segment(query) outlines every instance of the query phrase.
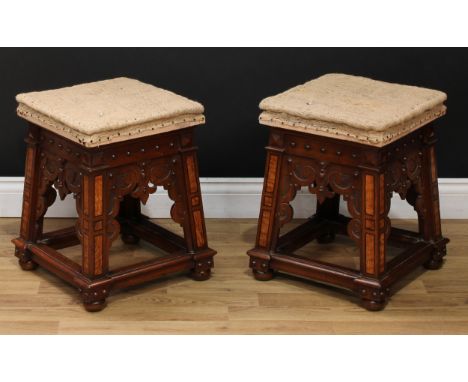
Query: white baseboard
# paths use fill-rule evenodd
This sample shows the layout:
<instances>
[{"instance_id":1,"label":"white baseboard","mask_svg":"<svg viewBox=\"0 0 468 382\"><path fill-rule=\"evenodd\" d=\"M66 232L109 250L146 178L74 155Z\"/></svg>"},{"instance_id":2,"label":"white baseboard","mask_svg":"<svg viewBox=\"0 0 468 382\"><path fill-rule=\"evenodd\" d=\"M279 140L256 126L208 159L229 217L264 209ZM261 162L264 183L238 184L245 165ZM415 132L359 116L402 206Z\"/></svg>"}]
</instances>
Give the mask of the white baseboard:
<instances>
[{"instance_id":1,"label":"white baseboard","mask_svg":"<svg viewBox=\"0 0 468 382\"><path fill-rule=\"evenodd\" d=\"M262 188L262 178L200 178L201 184L205 214L206 218L257 218L259 213L260 200ZM441 210L442 218L449 219L468 219L468 178L441 178L439 184ZM23 177L0 177L0 217L19 217L21 213L23 182ZM159 217L164 218L169 217L169 209L172 203L169 199L166 191L158 189L157 193L150 196L147 205L143 207L144 213L151 217ZM301 190L292 204L294 208L296 218L304 218L310 216L315 211L315 197L305 190ZM69 195L63 202L58 200L49 210L46 216L53 217L76 217L74 199ZM400 200L398 195L393 196L390 217L395 218L415 218L415 211L404 201ZM342 213L346 213L344 205Z\"/></svg>"}]
</instances>

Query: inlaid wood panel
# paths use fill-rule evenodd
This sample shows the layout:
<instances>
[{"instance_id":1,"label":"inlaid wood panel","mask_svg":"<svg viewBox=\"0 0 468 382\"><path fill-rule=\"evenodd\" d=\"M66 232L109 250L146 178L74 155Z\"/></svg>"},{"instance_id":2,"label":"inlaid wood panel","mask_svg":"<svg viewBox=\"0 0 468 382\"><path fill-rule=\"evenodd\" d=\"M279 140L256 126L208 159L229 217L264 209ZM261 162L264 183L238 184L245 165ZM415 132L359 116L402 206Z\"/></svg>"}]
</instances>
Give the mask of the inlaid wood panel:
<instances>
[{"instance_id":1,"label":"inlaid wood panel","mask_svg":"<svg viewBox=\"0 0 468 382\"><path fill-rule=\"evenodd\" d=\"M369 174L369 173L364 174L363 188L363 197L365 201L365 217L364 232L363 253L364 259L363 264L365 272L370 275L377 275L385 271L386 255L386 229L387 191L385 185L385 175L382 173Z\"/></svg>"},{"instance_id":2,"label":"inlaid wood panel","mask_svg":"<svg viewBox=\"0 0 468 382\"><path fill-rule=\"evenodd\" d=\"M104 209L104 179L102 174L97 175L84 175L82 181L83 188L82 199L82 212L79 216L79 224L82 236L82 262L83 272L90 277L96 277L106 272L108 267L108 248L106 241L104 230L104 219L103 215Z\"/></svg>"},{"instance_id":3,"label":"inlaid wood panel","mask_svg":"<svg viewBox=\"0 0 468 382\"><path fill-rule=\"evenodd\" d=\"M258 222L257 245L264 248L270 248L276 240L276 237L279 233L279 228L280 224L279 219L275 220L275 216L279 216L278 198L279 192L279 176L281 168L281 161L282 155L278 154L273 151L267 153L267 159L265 169L265 173L261 203L260 213Z\"/></svg>"},{"instance_id":4,"label":"inlaid wood panel","mask_svg":"<svg viewBox=\"0 0 468 382\"><path fill-rule=\"evenodd\" d=\"M194 224L195 224L196 240L198 247L203 247L205 244L205 234L203 226L202 215L200 210L196 210L193 212Z\"/></svg>"},{"instance_id":5,"label":"inlaid wood panel","mask_svg":"<svg viewBox=\"0 0 468 382\"><path fill-rule=\"evenodd\" d=\"M95 185L94 186L94 216L98 216L102 215L103 211L102 209L103 203L103 175L99 175L94 178Z\"/></svg>"},{"instance_id":6,"label":"inlaid wood panel","mask_svg":"<svg viewBox=\"0 0 468 382\"><path fill-rule=\"evenodd\" d=\"M267 246L268 238L268 234L271 221L271 212L267 210L263 211L261 216L260 223L260 232L258 241L260 246L265 247Z\"/></svg>"},{"instance_id":7,"label":"inlaid wood panel","mask_svg":"<svg viewBox=\"0 0 468 382\"><path fill-rule=\"evenodd\" d=\"M267 174L265 191L269 193L272 193L274 189L275 185L277 172L278 162L278 156L274 155L271 155L269 161Z\"/></svg>"},{"instance_id":8,"label":"inlaid wood panel","mask_svg":"<svg viewBox=\"0 0 468 382\"><path fill-rule=\"evenodd\" d=\"M386 192L385 183L385 179L384 174L380 174L379 177L379 205L380 207L379 212L381 215L385 213L385 196Z\"/></svg>"},{"instance_id":9,"label":"inlaid wood panel","mask_svg":"<svg viewBox=\"0 0 468 382\"><path fill-rule=\"evenodd\" d=\"M83 273L89 274L90 273L89 254L89 250L85 250L87 251L83 251L82 260ZM82 242L83 248L90 248L89 236L87 233L83 233L82 238Z\"/></svg>"},{"instance_id":10,"label":"inlaid wood panel","mask_svg":"<svg viewBox=\"0 0 468 382\"><path fill-rule=\"evenodd\" d=\"M381 232L379 236L379 272L382 273L385 271L386 254L386 250L385 233ZM381 221L383 222L383 218Z\"/></svg>"},{"instance_id":11,"label":"inlaid wood panel","mask_svg":"<svg viewBox=\"0 0 468 382\"><path fill-rule=\"evenodd\" d=\"M101 274L103 270L102 267L103 245L103 236L101 235L96 235L94 238L94 271L97 275Z\"/></svg>"},{"instance_id":12,"label":"inlaid wood panel","mask_svg":"<svg viewBox=\"0 0 468 382\"><path fill-rule=\"evenodd\" d=\"M375 195L374 188L374 176L367 174L365 176L365 214L373 216L374 214Z\"/></svg>"},{"instance_id":13,"label":"inlaid wood panel","mask_svg":"<svg viewBox=\"0 0 468 382\"><path fill-rule=\"evenodd\" d=\"M366 273L370 274L374 274L375 272L375 258L374 254L375 248L375 239L373 234L367 233L366 232L365 239L365 259Z\"/></svg>"},{"instance_id":14,"label":"inlaid wood panel","mask_svg":"<svg viewBox=\"0 0 468 382\"><path fill-rule=\"evenodd\" d=\"M207 245L207 238L205 226L201 193L199 182L197 157L195 151L191 150L182 154L182 159L183 167L179 170L187 176L181 177L179 181L179 194L186 194L187 214L187 219L185 229L188 233L185 235L189 246L193 245L195 249L205 248Z\"/></svg>"},{"instance_id":15,"label":"inlaid wood panel","mask_svg":"<svg viewBox=\"0 0 468 382\"><path fill-rule=\"evenodd\" d=\"M197 181L198 177L197 172L195 167L194 158L193 156L188 156L186 160L187 170L188 171L189 185L190 192L193 193L197 192L198 188L197 183L199 182Z\"/></svg>"}]
</instances>

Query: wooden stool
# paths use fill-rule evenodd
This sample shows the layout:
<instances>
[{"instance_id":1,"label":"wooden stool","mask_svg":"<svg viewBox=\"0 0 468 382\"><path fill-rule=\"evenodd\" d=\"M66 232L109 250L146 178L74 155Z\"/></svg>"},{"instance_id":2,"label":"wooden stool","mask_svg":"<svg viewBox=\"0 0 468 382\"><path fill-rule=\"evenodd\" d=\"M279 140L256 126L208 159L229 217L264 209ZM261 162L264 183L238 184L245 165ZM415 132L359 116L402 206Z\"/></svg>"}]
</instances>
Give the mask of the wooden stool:
<instances>
[{"instance_id":1,"label":"wooden stool","mask_svg":"<svg viewBox=\"0 0 468 382\"><path fill-rule=\"evenodd\" d=\"M395 283L421 264L430 269L438 269L442 264L448 239L442 237L439 208L434 126L427 124L445 113L445 94L435 90L393 84L340 74L329 74L262 101L260 123L270 127L262 200L255 248L249 251L250 265L257 280L270 280L276 272L283 272L351 290L360 297L364 307L370 310L383 309ZM314 239L319 243L328 243L334 240L336 234L347 234L360 248L360 267L356 270L295 255L295 251ZM317 212L307 222L281 236L279 229L293 218L293 210L290 204L300 187L306 187L317 196ZM387 216L393 191L416 209L419 221L419 233L393 228ZM398 255L389 261L387 243L405 249ZM347 205L350 217L339 214L340 194Z\"/></svg>"},{"instance_id":2,"label":"wooden stool","mask_svg":"<svg viewBox=\"0 0 468 382\"><path fill-rule=\"evenodd\" d=\"M193 142L193 126L204 123L203 105L165 90L127 78L119 78L54 90L17 95L18 115L30 122L26 140L27 146L22 218L19 238L13 240L20 266L25 270L33 270L38 264L78 288L88 311L102 310L111 289L133 286L177 272L190 272L195 280L205 280L209 278L216 252L208 247L199 182L196 149ZM160 248L169 254L163 257L109 271L109 248L120 232L124 243L136 244L140 238ZM171 209L171 218L183 227L183 238L151 222L140 211L140 201L145 203L158 186L164 187L174 203ZM43 234L43 219L47 209L55 201L57 190L61 199L70 193L74 196L79 217L76 226ZM82 244L82 264L77 264L58 252L62 248Z\"/></svg>"}]
</instances>

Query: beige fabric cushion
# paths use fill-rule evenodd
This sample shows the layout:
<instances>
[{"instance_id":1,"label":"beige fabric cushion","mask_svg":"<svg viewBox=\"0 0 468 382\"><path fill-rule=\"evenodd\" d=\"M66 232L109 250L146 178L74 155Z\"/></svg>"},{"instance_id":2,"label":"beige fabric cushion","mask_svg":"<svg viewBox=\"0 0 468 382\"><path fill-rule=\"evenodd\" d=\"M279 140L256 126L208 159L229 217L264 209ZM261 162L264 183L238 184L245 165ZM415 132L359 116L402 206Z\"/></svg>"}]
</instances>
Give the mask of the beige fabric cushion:
<instances>
[{"instance_id":1,"label":"beige fabric cushion","mask_svg":"<svg viewBox=\"0 0 468 382\"><path fill-rule=\"evenodd\" d=\"M200 103L193 101L169 91L132 79L122 77L113 79L89 83L58 89L20 94L15 97L19 104L17 111L18 115L36 124L89 147L97 146L111 143L165 132L204 123L204 108Z\"/></svg>"},{"instance_id":2,"label":"beige fabric cushion","mask_svg":"<svg viewBox=\"0 0 468 382\"><path fill-rule=\"evenodd\" d=\"M322 135L379 146L383 146L445 114L446 108L443 104L447 97L444 92L423 88L383 82L361 77L342 74L328 74L261 101L260 107L263 111L260 116L260 123L271 126Z\"/></svg>"}]
</instances>

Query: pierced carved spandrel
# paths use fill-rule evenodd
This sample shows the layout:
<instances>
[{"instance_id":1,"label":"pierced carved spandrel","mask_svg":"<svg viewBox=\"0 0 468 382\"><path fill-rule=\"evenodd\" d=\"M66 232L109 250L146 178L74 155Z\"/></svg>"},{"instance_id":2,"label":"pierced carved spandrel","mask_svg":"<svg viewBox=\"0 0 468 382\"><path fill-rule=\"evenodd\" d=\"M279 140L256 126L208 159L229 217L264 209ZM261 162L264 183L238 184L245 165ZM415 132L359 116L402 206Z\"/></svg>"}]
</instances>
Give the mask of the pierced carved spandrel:
<instances>
[{"instance_id":1,"label":"pierced carved spandrel","mask_svg":"<svg viewBox=\"0 0 468 382\"><path fill-rule=\"evenodd\" d=\"M59 173L58 169L59 167L56 162L51 160L42 152L40 162L39 175L38 198L36 209L36 214L37 218L44 216L48 207L55 201L56 197L56 190L52 186L58 177Z\"/></svg>"},{"instance_id":2,"label":"pierced carved spandrel","mask_svg":"<svg viewBox=\"0 0 468 382\"><path fill-rule=\"evenodd\" d=\"M391 153L392 157L388 164L385 176L387 192L390 198L393 192L398 193L401 199L406 201L414 207L419 216L425 216L425 211L422 198L423 187L421 174L423 155L421 147L415 144L402 144L394 148Z\"/></svg>"},{"instance_id":3,"label":"pierced carved spandrel","mask_svg":"<svg viewBox=\"0 0 468 382\"><path fill-rule=\"evenodd\" d=\"M62 200L69 194L73 193L75 198L81 191L81 174L77 167L61 158L53 156L43 152L41 155L39 175L38 200L36 214L38 218L43 217L46 212L48 207L55 202L57 191L61 200Z\"/></svg>"},{"instance_id":4,"label":"pierced carved spandrel","mask_svg":"<svg viewBox=\"0 0 468 382\"><path fill-rule=\"evenodd\" d=\"M405 197L408 189L413 183L417 189L421 186L421 177L422 159L423 155L422 151L419 147L415 146L402 145L395 148L395 152L392 160L389 165L389 173L387 176L390 182L393 191L398 192L403 200Z\"/></svg>"},{"instance_id":5,"label":"pierced carved spandrel","mask_svg":"<svg viewBox=\"0 0 468 382\"><path fill-rule=\"evenodd\" d=\"M140 199L143 204L146 204L150 194L155 193L157 189L157 186L167 186L167 183L170 183L170 179L172 174L172 166L166 162L158 160L159 161L147 161L139 163L139 177L137 177L136 186L131 193L131 196Z\"/></svg>"},{"instance_id":6,"label":"pierced carved spandrel","mask_svg":"<svg viewBox=\"0 0 468 382\"><path fill-rule=\"evenodd\" d=\"M342 195L344 200L347 202L348 209L352 218L348 225L348 233L352 239L359 243L361 232L361 211L360 172L355 169L333 164L323 161L318 161L307 158L295 157L292 156L288 158L288 171L289 175L282 185L280 211L280 221L282 226L291 220L293 216L293 210L290 203L294 198L298 190L302 187L308 187L309 191L317 196L317 200L321 203L327 198L332 198L336 195Z\"/></svg>"},{"instance_id":7,"label":"pierced carved spandrel","mask_svg":"<svg viewBox=\"0 0 468 382\"><path fill-rule=\"evenodd\" d=\"M149 172L149 181L156 186L162 186L168 193L168 197L174 202L171 208L170 213L171 217L174 221L182 226L183 225L186 213L184 207L183 198L177 185L176 166L179 159L177 156L172 158L166 158L165 162L159 161L160 165L153 165Z\"/></svg>"},{"instance_id":8,"label":"pierced carved spandrel","mask_svg":"<svg viewBox=\"0 0 468 382\"><path fill-rule=\"evenodd\" d=\"M182 225L185 214L183 207L182 198L177 190L175 165L178 159L174 158L163 157L154 160L144 161L137 164L133 164L108 171L107 176L109 180L111 189L111 199L110 208L108 212L109 222L113 226L108 229L118 233L117 224L115 220L119 210L120 203L125 195L129 195L140 200L145 204L151 194L156 192L159 185L168 191L169 198L174 201L171 211L172 218L178 223Z\"/></svg>"},{"instance_id":9,"label":"pierced carved spandrel","mask_svg":"<svg viewBox=\"0 0 468 382\"><path fill-rule=\"evenodd\" d=\"M66 191L65 195L72 193L76 198L76 195L81 193L81 180L82 174L80 170L73 164L69 162L67 162L64 167L64 172L62 178L62 182Z\"/></svg>"},{"instance_id":10,"label":"pierced carved spandrel","mask_svg":"<svg viewBox=\"0 0 468 382\"><path fill-rule=\"evenodd\" d=\"M331 165L324 161L315 161L310 159L294 158L289 158L290 170L290 177L294 184L302 187L307 186L310 192L316 195L319 202L323 202L327 198L331 198L338 194L345 194L349 192L356 183L355 181L356 177L353 171L343 166Z\"/></svg>"}]
</instances>

